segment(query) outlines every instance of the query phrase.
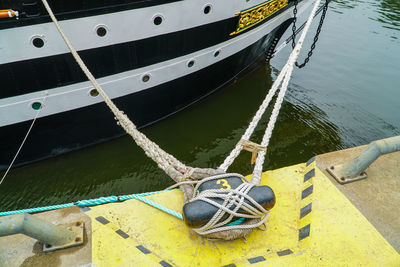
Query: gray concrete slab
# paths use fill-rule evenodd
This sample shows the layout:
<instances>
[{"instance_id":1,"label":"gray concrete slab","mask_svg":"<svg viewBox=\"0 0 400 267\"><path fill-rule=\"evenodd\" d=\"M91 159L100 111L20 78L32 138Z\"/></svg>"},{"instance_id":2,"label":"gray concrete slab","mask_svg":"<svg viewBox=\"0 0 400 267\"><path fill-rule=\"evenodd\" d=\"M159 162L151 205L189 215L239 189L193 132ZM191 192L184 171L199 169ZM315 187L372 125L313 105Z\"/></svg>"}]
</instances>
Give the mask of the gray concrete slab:
<instances>
[{"instance_id":1,"label":"gray concrete slab","mask_svg":"<svg viewBox=\"0 0 400 267\"><path fill-rule=\"evenodd\" d=\"M34 239L21 234L3 237L0 238L0 266L91 266L92 258L92 238L91 233L92 229L91 224L91 219L78 208L76 207L67 208L33 215L58 225L76 221L83 221L85 225L84 242L83 246L69 248L48 253L43 253L42 249L43 245L38 241Z\"/></svg>"},{"instance_id":2,"label":"gray concrete slab","mask_svg":"<svg viewBox=\"0 0 400 267\"><path fill-rule=\"evenodd\" d=\"M332 182L361 212L400 254L400 158L400 152L387 154L380 157L365 170L369 178L351 183L341 185L325 170L332 165L347 163L361 152L366 146L358 147L329 153L317 156L316 159L317 167L321 170L330 178Z\"/></svg>"}]
</instances>

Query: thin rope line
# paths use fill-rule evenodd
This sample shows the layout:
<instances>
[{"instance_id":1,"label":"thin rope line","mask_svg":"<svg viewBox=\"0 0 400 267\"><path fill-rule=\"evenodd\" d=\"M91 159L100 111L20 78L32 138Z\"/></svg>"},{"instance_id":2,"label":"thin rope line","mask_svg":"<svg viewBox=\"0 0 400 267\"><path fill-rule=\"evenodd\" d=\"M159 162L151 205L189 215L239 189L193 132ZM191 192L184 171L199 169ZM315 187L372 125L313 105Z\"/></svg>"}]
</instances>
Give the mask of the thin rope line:
<instances>
[{"instance_id":1,"label":"thin rope line","mask_svg":"<svg viewBox=\"0 0 400 267\"><path fill-rule=\"evenodd\" d=\"M47 94L46 94L42 101L43 101L39 110L37 111L35 116L24 138L15 155L8 168L4 174L0 182L0 186L2 184L9 172L18 156L28 137L38 117L44 106L46 98L47 98Z\"/></svg>"},{"instance_id":2,"label":"thin rope line","mask_svg":"<svg viewBox=\"0 0 400 267\"><path fill-rule=\"evenodd\" d=\"M274 83L272 84L271 88L257 111L245 132L240 139L249 140L275 94L279 91L278 96L276 101L262 141L261 146L267 147L279 113L282 104L283 98L286 92L293 70L293 66L299 55L303 43L314 17L321 0L316 0L313 8L307 20L300 38ZM262 168L265 158L265 151L260 151L257 156L253 174L252 183L257 185L260 183ZM223 163L219 167L219 169L225 172L239 155L244 146L239 142L225 159Z\"/></svg>"}]
</instances>

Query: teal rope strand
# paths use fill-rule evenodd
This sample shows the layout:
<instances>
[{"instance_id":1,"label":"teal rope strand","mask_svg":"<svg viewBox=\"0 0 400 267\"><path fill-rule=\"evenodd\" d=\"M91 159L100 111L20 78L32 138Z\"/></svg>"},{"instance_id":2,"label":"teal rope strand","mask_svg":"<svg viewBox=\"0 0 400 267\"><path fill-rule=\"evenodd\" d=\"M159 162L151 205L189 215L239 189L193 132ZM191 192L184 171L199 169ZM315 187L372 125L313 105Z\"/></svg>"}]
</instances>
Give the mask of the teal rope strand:
<instances>
[{"instance_id":1,"label":"teal rope strand","mask_svg":"<svg viewBox=\"0 0 400 267\"><path fill-rule=\"evenodd\" d=\"M146 196L153 195L165 192L171 190L164 190L162 191L150 192L146 193L126 195L121 196L117 197L117 196L102 197L95 199L76 201L78 202L43 207L26 209L11 211L0 212L0 216L4 216L17 214L22 213L33 213L53 210L70 207L72 206L85 207L91 206L100 205L108 203L119 202L131 199L135 199L143 202L164 212L171 215L176 217L179 219L183 220L182 214L170 209L163 206L148 199L144 198Z\"/></svg>"},{"instance_id":2,"label":"teal rope strand","mask_svg":"<svg viewBox=\"0 0 400 267\"><path fill-rule=\"evenodd\" d=\"M17 214L22 213L33 213L47 211L59 209L74 206L74 203L66 203L68 204L63 204L50 206L34 208L24 209L20 210L10 211L0 212L0 216L4 216Z\"/></svg>"}]
</instances>

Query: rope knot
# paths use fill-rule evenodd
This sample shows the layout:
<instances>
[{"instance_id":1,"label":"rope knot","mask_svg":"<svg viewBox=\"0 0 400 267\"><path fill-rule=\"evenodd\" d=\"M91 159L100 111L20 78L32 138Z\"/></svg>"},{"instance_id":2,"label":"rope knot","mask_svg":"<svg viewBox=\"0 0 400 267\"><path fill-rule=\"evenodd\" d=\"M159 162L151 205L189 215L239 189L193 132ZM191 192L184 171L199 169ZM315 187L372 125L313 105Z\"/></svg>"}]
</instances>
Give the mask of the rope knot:
<instances>
[{"instance_id":1,"label":"rope knot","mask_svg":"<svg viewBox=\"0 0 400 267\"><path fill-rule=\"evenodd\" d=\"M191 227L196 233L209 237L229 240L244 236L261 225L266 221L268 212L275 205L275 197L273 191L267 186L257 186L251 183L243 176L239 174L221 174L206 178L197 183L194 189L194 197L183 207L183 213L186 224Z\"/></svg>"},{"instance_id":2,"label":"rope knot","mask_svg":"<svg viewBox=\"0 0 400 267\"><path fill-rule=\"evenodd\" d=\"M251 164L253 165L256 161L257 156L260 151L262 151L266 152L267 150L266 146L263 146L245 139L241 139L238 143L238 145L242 146L244 150L248 151L252 153Z\"/></svg>"}]
</instances>

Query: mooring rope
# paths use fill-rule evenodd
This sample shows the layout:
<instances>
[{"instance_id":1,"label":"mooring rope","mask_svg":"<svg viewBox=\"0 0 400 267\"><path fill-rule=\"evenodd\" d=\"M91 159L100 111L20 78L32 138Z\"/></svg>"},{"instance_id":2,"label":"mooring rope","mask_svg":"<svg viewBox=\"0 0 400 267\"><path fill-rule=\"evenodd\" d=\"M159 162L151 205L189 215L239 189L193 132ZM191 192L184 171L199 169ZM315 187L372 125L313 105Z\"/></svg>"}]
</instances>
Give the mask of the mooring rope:
<instances>
[{"instance_id":1,"label":"mooring rope","mask_svg":"<svg viewBox=\"0 0 400 267\"><path fill-rule=\"evenodd\" d=\"M123 111L119 110L116 106L104 91L87 67L74 48L62 29L51 8L46 0L42 0L43 3L52 20L67 46L76 61L84 73L95 88L103 98L107 105L113 113L120 126L132 137L138 146L142 148L147 156L157 163L158 167L168 174L171 178L179 183L181 175L189 169L186 166L170 154L167 153L143 134L137 130L134 124Z\"/></svg>"},{"instance_id":2,"label":"mooring rope","mask_svg":"<svg viewBox=\"0 0 400 267\"><path fill-rule=\"evenodd\" d=\"M263 164L267 147L290 80L294 64L298 57L304 40L321 0L316 1L299 40L282 70L252 120L242 137L242 138L217 170L194 168L186 166L171 155L166 152L136 129L136 127L123 112L119 110L103 90L86 66L64 33L46 0L41 0L73 56L87 77L102 97L107 105L113 113L118 123L134 140L144 151L146 155L150 158L176 182L181 186L185 197L185 202L192 200L201 200L218 207L218 211L207 224L200 228L194 230L200 234L205 235L235 230L241 230L238 236L244 236L250 230L263 224L267 217L267 211L247 194L252 187L260 184ZM234 189L214 189L197 192L198 187L204 182L214 179L218 179L232 174L223 174L233 162L250 138L266 109L269 105L278 88L280 90L267 127L257 154L252 181L244 183ZM248 218L254 220L240 225L227 225L236 217ZM188 183L193 184L193 181L185 181L189 179L201 180L194 189ZM224 200L222 205L214 201L213 198L219 198ZM238 213L239 209L243 210L247 213ZM229 218L222 219L227 213ZM246 204L245 199L252 204Z\"/></svg>"},{"instance_id":3,"label":"mooring rope","mask_svg":"<svg viewBox=\"0 0 400 267\"><path fill-rule=\"evenodd\" d=\"M2 184L9 172L18 156L28 137L38 117L42 110L45 103L46 99L48 95L46 91L46 95L42 98L42 102L40 107L37 111L34 118L29 127L15 155L3 176L1 180L0 181L0 185Z\"/></svg>"},{"instance_id":4,"label":"mooring rope","mask_svg":"<svg viewBox=\"0 0 400 267\"><path fill-rule=\"evenodd\" d=\"M207 235L218 232L229 231L236 229L250 229L258 227L263 224L267 218L268 211L265 209L247 194L255 185L248 182L248 180L243 176L239 174L222 174L203 179L197 183L194 190L196 193L191 202L199 200L206 202L218 208L218 210L210 220L203 226L199 228L193 228L194 231L201 235ZM210 189L199 192L198 190L201 185L206 182L227 178L233 176L239 177L246 182L244 182L234 189ZM242 224L235 225L230 223L237 218L258 219L256 222L244 225ZM220 204L215 200L223 200L223 204ZM246 203L246 199L250 204Z\"/></svg>"},{"instance_id":5,"label":"mooring rope","mask_svg":"<svg viewBox=\"0 0 400 267\"><path fill-rule=\"evenodd\" d=\"M5 216L18 214L23 213L34 213L48 211L76 206L81 207L87 207L104 204L124 201L134 199L141 201L151 206L160 210L177 218L183 220L182 214L180 213L165 207L144 197L148 196L163 193L171 190L163 190L161 191L149 192L145 193L116 196L101 197L101 198L85 200L63 204L41 207L25 209L10 211L0 212L0 216Z\"/></svg>"},{"instance_id":6,"label":"mooring rope","mask_svg":"<svg viewBox=\"0 0 400 267\"><path fill-rule=\"evenodd\" d=\"M269 141L271 137L283 100L285 94L293 71L293 67L299 55L305 38L312 22L321 0L316 0L313 8L309 16L300 38L295 47L291 53L287 62L273 84L269 92L256 113L241 139L246 140L251 136L275 93L280 86L280 90L267 127L260 145L263 147L268 147ZM261 182L262 168L265 158L266 150L262 150L258 152L251 183L258 185ZM243 147L243 144L238 143L225 160L219 169L226 171L240 153Z\"/></svg>"}]
</instances>

